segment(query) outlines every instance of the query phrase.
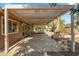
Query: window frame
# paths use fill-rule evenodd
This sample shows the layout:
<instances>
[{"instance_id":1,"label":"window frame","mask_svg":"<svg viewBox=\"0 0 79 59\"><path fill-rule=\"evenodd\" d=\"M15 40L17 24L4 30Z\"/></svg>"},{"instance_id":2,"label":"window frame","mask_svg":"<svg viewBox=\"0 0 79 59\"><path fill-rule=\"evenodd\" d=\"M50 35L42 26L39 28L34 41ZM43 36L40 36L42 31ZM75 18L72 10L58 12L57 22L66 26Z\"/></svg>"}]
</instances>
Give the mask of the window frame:
<instances>
[{"instance_id":1,"label":"window frame","mask_svg":"<svg viewBox=\"0 0 79 59\"><path fill-rule=\"evenodd\" d=\"M8 22L10 20L12 22L16 22L17 23L17 27L16 32L13 32L9 33L9 27L8 30L8 34L14 34L19 32L19 22L10 18L9 17ZM3 18L5 17L1 16L1 31L2 35L4 35L3 30L4 32L3 28L4 26L3 25L3 21L4 19Z\"/></svg>"}]
</instances>

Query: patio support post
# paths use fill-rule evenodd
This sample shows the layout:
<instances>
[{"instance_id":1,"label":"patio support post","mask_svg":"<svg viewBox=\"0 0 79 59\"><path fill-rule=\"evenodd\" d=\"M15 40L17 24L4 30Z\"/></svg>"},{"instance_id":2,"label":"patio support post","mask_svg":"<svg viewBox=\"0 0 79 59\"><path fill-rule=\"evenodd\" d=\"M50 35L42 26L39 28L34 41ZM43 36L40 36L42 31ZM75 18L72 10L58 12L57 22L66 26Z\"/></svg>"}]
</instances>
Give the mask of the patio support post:
<instances>
[{"instance_id":1,"label":"patio support post","mask_svg":"<svg viewBox=\"0 0 79 59\"><path fill-rule=\"evenodd\" d=\"M4 9L4 21L5 27L4 25L5 29L4 28L5 32L4 30L5 37L5 53L8 53L9 42L8 39L8 12L6 6Z\"/></svg>"},{"instance_id":2,"label":"patio support post","mask_svg":"<svg viewBox=\"0 0 79 59\"><path fill-rule=\"evenodd\" d=\"M75 52L75 40L74 29L74 14L71 14L71 51L74 52Z\"/></svg>"}]
</instances>

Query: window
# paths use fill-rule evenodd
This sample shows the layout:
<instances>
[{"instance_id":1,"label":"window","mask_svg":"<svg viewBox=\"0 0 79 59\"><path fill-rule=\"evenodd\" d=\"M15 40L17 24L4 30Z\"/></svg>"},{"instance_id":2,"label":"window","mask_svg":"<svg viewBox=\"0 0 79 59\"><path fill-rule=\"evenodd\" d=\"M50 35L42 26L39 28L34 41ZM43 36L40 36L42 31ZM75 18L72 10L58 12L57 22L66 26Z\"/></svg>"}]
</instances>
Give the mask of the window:
<instances>
[{"instance_id":1,"label":"window","mask_svg":"<svg viewBox=\"0 0 79 59\"><path fill-rule=\"evenodd\" d=\"M2 24L1 22L2 28L2 34L3 34L5 30L3 29L5 29L4 18L2 16L1 18Z\"/></svg>"},{"instance_id":2,"label":"window","mask_svg":"<svg viewBox=\"0 0 79 59\"><path fill-rule=\"evenodd\" d=\"M8 31L9 33L13 33L18 31L18 22L11 19L9 19L8 22ZM2 34L4 34L5 25L4 24L4 18L2 16Z\"/></svg>"},{"instance_id":3,"label":"window","mask_svg":"<svg viewBox=\"0 0 79 59\"><path fill-rule=\"evenodd\" d=\"M13 26L12 30L13 32L17 32L17 22L13 22Z\"/></svg>"},{"instance_id":4,"label":"window","mask_svg":"<svg viewBox=\"0 0 79 59\"><path fill-rule=\"evenodd\" d=\"M11 33L12 31L12 21L10 20L8 20L8 29L9 31L7 32Z\"/></svg>"}]
</instances>

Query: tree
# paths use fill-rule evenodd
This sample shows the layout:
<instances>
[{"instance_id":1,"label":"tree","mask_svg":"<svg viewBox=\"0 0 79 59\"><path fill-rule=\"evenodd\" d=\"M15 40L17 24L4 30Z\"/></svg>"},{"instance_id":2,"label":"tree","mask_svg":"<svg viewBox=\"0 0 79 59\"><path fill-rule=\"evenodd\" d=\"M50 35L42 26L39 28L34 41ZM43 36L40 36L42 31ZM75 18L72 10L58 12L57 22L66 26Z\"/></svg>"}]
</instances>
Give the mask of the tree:
<instances>
[{"instance_id":1,"label":"tree","mask_svg":"<svg viewBox=\"0 0 79 59\"><path fill-rule=\"evenodd\" d=\"M45 27L45 25L36 25L34 26L36 30L36 31L40 32L44 31Z\"/></svg>"},{"instance_id":2,"label":"tree","mask_svg":"<svg viewBox=\"0 0 79 59\"><path fill-rule=\"evenodd\" d=\"M54 6L54 7L58 4L56 3L49 3L50 8L51 7Z\"/></svg>"},{"instance_id":3,"label":"tree","mask_svg":"<svg viewBox=\"0 0 79 59\"><path fill-rule=\"evenodd\" d=\"M78 13L79 15L79 4L76 4L75 8L72 8L71 10L71 14L73 14Z\"/></svg>"},{"instance_id":4,"label":"tree","mask_svg":"<svg viewBox=\"0 0 79 59\"><path fill-rule=\"evenodd\" d=\"M65 20L64 20L59 17L58 16L57 20L54 21L56 22L51 22L46 25L49 27L51 27L51 31L54 31L52 32L57 31L58 31L63 28L65 27Z\"/></svg>"},{"instance_id":5,"label":"tree","mask_svg":"<svg viewBox=\"0 0 79 59\"><path fill-rule=\"evenodd\" d=\"M57 31L65 27L65 20L62 20L59 16L57 19L57 23L56 21L57 26L56 31Z\"/></svg>"},{"instance_id":6,"label":"tree","mask_svg":"<svg viewBox=\"0 0 79 59\"><path fill-rule=\"evenodd\" d=\"M76 4L75 8L72 8L71 10L71 14L75 14L75 12L77 17L79 16L79 4ZM77 28L79 29L79 19L78 17L76 23Z\"/></svg>"}]
</instances>

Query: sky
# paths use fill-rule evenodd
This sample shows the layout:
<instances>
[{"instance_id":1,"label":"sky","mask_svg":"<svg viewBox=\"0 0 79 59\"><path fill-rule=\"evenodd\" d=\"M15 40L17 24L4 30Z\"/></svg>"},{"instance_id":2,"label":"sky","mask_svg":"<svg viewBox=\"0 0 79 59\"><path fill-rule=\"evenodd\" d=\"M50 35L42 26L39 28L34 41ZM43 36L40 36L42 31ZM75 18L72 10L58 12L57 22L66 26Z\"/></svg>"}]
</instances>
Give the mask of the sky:
<instances>
[{"instance_id":1,"label":"sky","mask_svg":"<svg viewBox=\"0 0 79 59\"><path fill-rule=\"evenodd\" d=\"M70 12L67 13L61 16L61 19L64 20L65 20L66 24L69 23L70 23L71 19Z\"/></svg>"},{"instance_id":2,"label":"sky","mask_svg":"<svg viewBox=\"0 0 79 59\"><path fill-rule=\"evenodd\" d=\"M62 16L61 15L61 19L63 19L67 25L68 22L69 24L71 19L70 12L69 12L67 13ZM17 5L21 6L20 5L24 4L25 6L29 6L28 5L33 6L43 6L41 5L45 6L49 6L48 3L39 3L41 4L35 3L29 3L31 4L27 3L28 4L26 5L26 3L20 3ZM63 4L65 3L60 3L56 5L69 5L67 3ZM4 7L5 3L0 3L0 7ZM16 5L18 3L10 3L6 5L12 5L10 4L14 5L12 4Z\"/></svg>"}]
</instances>

